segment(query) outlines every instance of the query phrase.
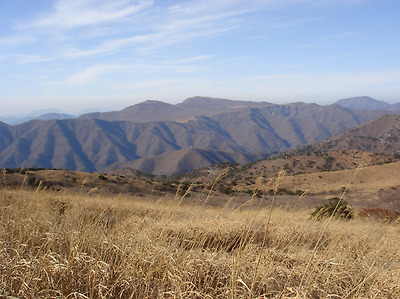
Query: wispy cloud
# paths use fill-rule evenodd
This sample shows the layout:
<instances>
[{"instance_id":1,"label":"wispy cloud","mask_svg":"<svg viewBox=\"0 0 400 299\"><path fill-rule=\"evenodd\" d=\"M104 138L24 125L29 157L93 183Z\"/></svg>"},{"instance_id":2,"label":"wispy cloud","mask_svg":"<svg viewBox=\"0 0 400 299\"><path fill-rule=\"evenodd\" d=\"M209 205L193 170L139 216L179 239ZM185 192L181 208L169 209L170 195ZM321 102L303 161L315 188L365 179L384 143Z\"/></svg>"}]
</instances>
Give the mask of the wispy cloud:
<instances>
[{"instance_id":1,"label":"wispy cloud","mask_svg":"<svg viewBox=\"0 0 400 299\"><path fill-rule=\"evenodd\" d=\"M82 85L87 84L93 81L98 77L105 74L115 70L118 69L122 68L122 66L116 65L104 65L100 66L93 66L86 69L66 78L64 82L70 85Z\"/></svg>"},{"instance_id":2,"label":"wispy cloud","mask_svg":"<svg viewBox=\"0 0 400 299\"><path fill-rule=\"evenodd\" d=\"M21 64L40 63L52 61L55 59L50 57L45 57L37 55L23 54L19 54L21 55L15 55L15 59Z\"/></svg>"},{"instance_id":3,"label":"wispy cloud","mask_svg":"<svg viewBox=\"0 0 400 299\"><path fill-rule=\"evenodd\" d=\"M46 0L20 7L17 1L0 1L0 10L5 10L0 21L3 30L0 34L0 88L4 97L11 98L45 98L41 90L48 87L58 98L66 97L82 99L121 96L132 99L132 95L146 97L174 98L178 95L208 94L213 96L228 97L253 95L260 99L260 95L290 97L329 93L333 97L340 93L361 90L363 95L379 88L389 94L399 95L399 72L389 70L399 66L397 51L400 43L395 39L398 20L395 13L396 5L388 2L386 6L381 6L374 0L183 0ZM370 12L374 9L382 10L370 19ZM347 73L342 70L354 70Z\"/></svg>"},{"instance_id":4,"label":"wispy cloud","mask_svg":"<svg viewBox=\"0 0 400 299\"><path fill-rule=\"evenodd\" d=\"M350 32L345 32L339 33L335 35L329 35L322 37L322 39L331 40L343 39L346 38L354 36L357 33L353 32L352 32L348 31Z\"/></svg>"},{"instance_id":5,"label":"wispy cloud","mask_svg":"<svg viewBox=\"0 0 400 299\"><path fill-rule=\"evenodd\" d=\"M35 27L58 28L71 28L109 22L117 21L126 18L139 11L149 7L153 4L153 1L144 0L140 1L112 0L114 1L102 0L59 0L55 2L52 12L33 22L31 25Z\"/></svg>"},{"instance_id":6,"label":"wispy cloud","mask_svg":"<svg viewBox=\"0 0 400 299\"><path fill-rule=\"evenodd\" d=\"M194 62L202 61L210 59L211 56L209 55L201 55L203 56L198 56L186 58L175 60L166 60L165 63L170 64L178 64Z\"/></svg>"},{"instance_id":7,"label":"wispy cloud","mask_svg":"<svg viewBox=\"0 0 400 299\"><path fill-rule=\"evenodd\" d=\"M285 73L283 74L274 74L255 76L248 77L244 77L236 79L224 81L224 83L241 83L250 82L257 83L257 84L261 82L282 81L298 79L303 78L308 76L306 74L290 73Z\"/></svg>"},{"instance_id":8,"label":"wispy cloud","mask_svg":"<svg viewBox=\"0 0 400 299\"><path fill-rule=\"evenodd\" d=\"M327 35L316 38L311 42L298 45L297 47L300 48L322 48L335 46L346 41L352 41L352 42L357 38L357 34L354 32L341 32L343 33L339 33L332 35Z\"/></svg>"},{"instance_id":9,"label":"wispy cloud","mask_svg":"<svg viewBox=\"0 0 400 299\"><path fill-rule=\"evenodd\" d=\"M56 60L69 59L78 59L95 56L100 57L116 55L123 51L129 51L135 55L148 55L164 48L189 41L209 39L229 34L244 27L250 15L262 8L278 9L283 6L288 6L311 0L287 0L284 4L269 0L256 0L252 1L238 0L216 0L186 1L170 6L166 3L149 0L56 0L50 11L42 14L32 21L20 26L19 30L23 32L30 32L31 42L36 40L37 47L29 56L52 58ZM301 23L311 21L300 19L274 22L269 21L269 29L276 27L297 26ZM24 41L20 37L14 36L0 41L0 45L4 43L19 43ZM21 64L29 61L33 63L35 59L18 60ZM45 60L36 59L37 63ZM45 44L39 48L39 43Z\"/></svg>"},{"instance_id":10,"label":"wispy cloud","mask_svg":"<svg viewBox=\"0 0 400 299\"><path fill-rule=\"evenodd\" d=\"M132 82L124 84L115 85L114 88L118 90L146 90L150 88L164 88L173 84L181 83L185 81L184 79L166 79L164 80L150 80L146 81Z\"/></svg>"},{"instance_id":11,"label":"wispy cloud","mask_svg":"<svg viewBox=\"0 0 400 299\"><path fill-rule=\"evenodd\" d=\"M65 83L69 85L74 85L74 86L90 84L98 78L113 72L122 70L128 73L156 73L161 71L177 73L193 73L197 68L192 64L194 63L208 59L208 56L198 56L196 57L190 57L182 59L155 62L151 64L128 64L98 65L94 65L68 76L61 81L51 83L54 84L61 84ZM162 82L173 82L170 80L155 80L151 82L154 82L158 84ZM124 86L131 86L130 83ZM117 86L123 86L122 84Z\"/></svg>"},{"instance_id":12,"label":"wispy cloud","mask_svg":"<svg viewBox=\"0 0 400 299\"><path fill-rule=\"evenodd\" d=\"M18 35L0 39L0 44L16 45L28 42L36 42L36 47L28 55L32 57L46 56L46 58L61 59L78 59L95 56L100 57L114 55L124 51L130 51L134 54L147 55L157 50L191 40L212 38L223 35L233 31L243 22L245 15L254 10L254 4L246 5L251 8L231 7L235 3L245 3L241 0L217 1L189 1L179 5L170 7L150 0L117 0L113 1L103 0L57 0L54 4L51 11L40 15L32 21L21 24L17 29ZM18 59L17 62L23 63L36 61L34 59ZM29 32L30 39L23 39L21 32ZM37 63L45 60L36 59Z\"/></svg>"},{"instance_id":13,"label":"wispy cloud","mask_svg":"<svg viewBox=\"0 0 400 299\"><path fill-rule=\"evenodd\" d=\"M35 41L35 39L33 36L29 35L14 35L16 36L1 37L0 40L0 46L2 47L20 45L18 44L23 44L30 43Z\"/></svg>"}]
</instances>

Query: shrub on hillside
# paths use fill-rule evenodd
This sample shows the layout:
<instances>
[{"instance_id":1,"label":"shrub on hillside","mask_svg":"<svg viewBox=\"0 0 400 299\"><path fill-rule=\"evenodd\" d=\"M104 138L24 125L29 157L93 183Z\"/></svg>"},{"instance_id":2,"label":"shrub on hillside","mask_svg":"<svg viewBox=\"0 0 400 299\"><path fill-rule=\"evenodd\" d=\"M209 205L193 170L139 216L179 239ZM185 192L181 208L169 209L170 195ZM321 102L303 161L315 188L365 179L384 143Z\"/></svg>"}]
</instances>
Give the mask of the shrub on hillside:
<instances>
[{"instance_id":1,"label":"shrub on hillside","mask_svg":"<svg viewBox=\"0 0 400 299\"><path fill-rule=\"evenodd\" d=\"M310 218L316 220L320 220L324 218L327 218L332 216L336 218L348 220L354 218L354 214L351 208L351 207L348 206L346 201L344 201L337 197L336 197L329 199L328 203L325 204L321 206L317 206L315 210L312 213Z\"/></svg>"},{"instance_id":2,"label":"shrub on hillside","mask_svg":"<svg viewBox=\"0 0 400 299\"><path fill-rule=\"evenodd\" d=\"M105 175L101 174L98 175L99 180L106 181L107 179L107 177Z\"/></svg>"}]
</instances>

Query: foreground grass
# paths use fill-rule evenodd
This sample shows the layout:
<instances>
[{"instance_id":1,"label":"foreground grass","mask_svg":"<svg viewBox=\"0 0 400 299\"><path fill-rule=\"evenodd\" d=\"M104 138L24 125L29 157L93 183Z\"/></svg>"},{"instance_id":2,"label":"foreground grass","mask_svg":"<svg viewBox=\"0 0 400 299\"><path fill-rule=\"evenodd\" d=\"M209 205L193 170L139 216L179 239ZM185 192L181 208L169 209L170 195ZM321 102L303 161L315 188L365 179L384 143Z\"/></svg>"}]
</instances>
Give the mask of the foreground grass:
<instances>
[{"instance_id":1,"label":"foreground grass","mask_svg":"<svg viewBox=\"0 0 400 299\"><path fill-rule=\"evenodd\" d=\"M356 298L400 298L399 225L358 221L343 221L317 222L308 220L309 211L288 212L283 210L257 209L257 200L249 202L246 208L238 209L228 204L223 208L208 207L189 197L177 197L172 200L153 200L119 196L110 198L78 194L74 195L38 190L34 191L2 189L0 193L0 295L22 298Z\"/></svg>"}]
</instances>

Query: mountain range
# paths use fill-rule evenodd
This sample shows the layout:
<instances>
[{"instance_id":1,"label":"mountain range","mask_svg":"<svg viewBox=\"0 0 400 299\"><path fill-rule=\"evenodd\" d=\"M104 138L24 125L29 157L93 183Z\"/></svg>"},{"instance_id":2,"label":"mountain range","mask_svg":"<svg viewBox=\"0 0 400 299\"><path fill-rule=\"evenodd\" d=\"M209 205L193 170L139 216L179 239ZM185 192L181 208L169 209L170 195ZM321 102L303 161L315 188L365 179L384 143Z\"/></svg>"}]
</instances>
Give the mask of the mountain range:
<instances>
[{"instance_id":1,"label":"mountain range","mask_svg":"<svg viewBox=\"0 0 400 299\"><path fill-rule=\"evenodd\" d=\"M399 110L367 109L356 109L343 107L356 102L360 104L360 99L352 99L328 106L314 104L298 103L279 105L266 102L252 102L204 97L193 97L175 105L154 101L147 101L126 108L120 111L84 114L77 118L67 119L35 120L12 126L0 122L0 168L32 167L57 168L84 171L101 171L123 167L128 167L158 174L175 174L221 162L247 163L267 156L271 154L329 138L334 135L377 118L383 114L400 114Z\"/></svg>"}]
</instances>

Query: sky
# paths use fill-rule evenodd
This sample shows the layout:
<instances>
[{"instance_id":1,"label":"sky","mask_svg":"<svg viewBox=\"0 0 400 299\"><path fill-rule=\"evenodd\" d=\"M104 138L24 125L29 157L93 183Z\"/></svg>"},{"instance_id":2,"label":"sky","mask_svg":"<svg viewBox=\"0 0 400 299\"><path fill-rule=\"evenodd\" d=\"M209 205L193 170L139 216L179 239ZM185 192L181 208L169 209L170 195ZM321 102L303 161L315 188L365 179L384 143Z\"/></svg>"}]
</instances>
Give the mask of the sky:
<instances>
[{"instance_id":1,"label":"sky","mask_svg":"<svg viewBox=\"0 0 400 299\"><path fill-rule=\"evenodd\" d=\"M150 99L174 104L196 95L226 98L236 100L267 101L272 103L311 102L325 105L344 98L364 95L391 103L400 102L400 0L392 0L153 0L0 0L0 115L13 115L41 109L57 108L69 113L78 113L87 109L100 110L117 110Z\"/></svg>"}]
</instances>

